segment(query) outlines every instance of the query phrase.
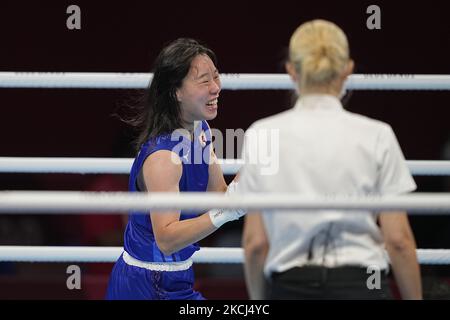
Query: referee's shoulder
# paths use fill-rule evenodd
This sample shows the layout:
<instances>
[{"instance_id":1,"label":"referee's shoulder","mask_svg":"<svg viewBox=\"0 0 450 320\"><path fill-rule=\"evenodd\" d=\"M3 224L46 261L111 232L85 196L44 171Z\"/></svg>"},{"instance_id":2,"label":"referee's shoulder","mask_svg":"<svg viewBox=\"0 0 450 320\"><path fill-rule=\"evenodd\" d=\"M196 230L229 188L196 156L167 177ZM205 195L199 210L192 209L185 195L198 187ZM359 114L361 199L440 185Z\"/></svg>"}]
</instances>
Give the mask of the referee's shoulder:
<instances>
[{"instance_id":1,"label":"referee's shoulder","mask_svg":"<svg viewBox=\"0 0 450 320\"><path fill-rule=\"evenodd\" d=\"M293 110L288 110L257 120L248 128L251 129L262 129L279 128L285 124L285 120L290 118L292 111Z\"/></svg>"},{"instance_id":2,"label":"referee's shoulder","mask_svg":"<svg viewBox=\"0 0 450 320\"><path fill-rule=\"evenodd\" d=\"M380 120L376 119L360 114L351 112L346 110L345 114L349 121L353 122L353 124L362 126L367 128L371 128L377 131L382 130L392 130L391 126L387 123Z\"/></svg>"}]
</instances>

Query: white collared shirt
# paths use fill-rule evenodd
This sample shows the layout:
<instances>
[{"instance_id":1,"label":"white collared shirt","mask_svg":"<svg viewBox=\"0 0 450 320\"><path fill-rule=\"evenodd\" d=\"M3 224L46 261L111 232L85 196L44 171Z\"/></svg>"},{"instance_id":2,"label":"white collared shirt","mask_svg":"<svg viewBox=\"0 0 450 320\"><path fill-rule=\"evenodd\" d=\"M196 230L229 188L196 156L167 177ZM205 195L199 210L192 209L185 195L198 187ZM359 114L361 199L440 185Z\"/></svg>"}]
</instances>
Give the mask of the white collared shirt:
<instances>
[{"instance_id":1,"label":"white collared shirt","mask_svg":"<svg viewBox=\"0 0 450 320\"><path fill-rule=\"evenodd\" d=\"M292 193L308 196L337 196L392 195L413 191L416 187L394 133L388 124L346 111L336 97L328 95L307 95L298 100L294 108L276 115L255 122L246 133L243 156L246 163L242 169L238 187L239 193ZM317 265L332 267L347 265L366 267L373 264L382 269L388 269L381 232L376 222L376 213L360 213L328 210L310 213L263 212L263 219L270 245L269 251L265 266L265 273L268 277L273 272L282 272L296 266Z\"/></svg>"}]
</instances>

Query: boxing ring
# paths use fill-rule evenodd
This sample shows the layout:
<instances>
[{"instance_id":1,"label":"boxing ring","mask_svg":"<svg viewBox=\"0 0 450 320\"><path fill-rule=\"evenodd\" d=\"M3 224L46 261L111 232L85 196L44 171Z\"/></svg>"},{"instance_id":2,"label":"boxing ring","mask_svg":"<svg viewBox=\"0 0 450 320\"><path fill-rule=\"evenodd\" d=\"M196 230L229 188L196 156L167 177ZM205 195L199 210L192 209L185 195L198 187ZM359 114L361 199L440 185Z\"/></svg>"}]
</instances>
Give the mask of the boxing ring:
<instances>
[{"instance_id":1,"label":"boxing ring","mask_svg":"<svg viewBox=\"0 0 450 320\"><path fill-rule=\"evenodd\" d=\"M114 192L0 191L0 214L16 215L25 213L50 214L123 213L130 210L171 209L209 209L213 207L228 208L305 210L316 209L377 210L407 210L409 214L426 213L443 215L450 213L450 193L415 193L396 197L338 198L329 199L296 197L280 194L274 194L269 197L262 195L252 195L243 197L238 195L226 196L214 194L134 194L123 192ZM102 89L142 89L147 87L152 75L147 73L52 73L0 72L0 88L79 88ZM133 160L120 158L42 158L0 157L0 173L36 173L107 174L128 174ZM82 247L0 246L0 261L33 262L115 262L122 252L122 247ZM350 76L346 84L346 90L450 90L450 75L386 75L380 74L370 75L357 74ZM221 78L223 90L291 90L294 86L286 74L223 74ZM206 247L197 252L193 257L195 263L243 263L242 248L210 248ZM408 160L407 163L412 175L450 176L450 161L430 161ZM450 249L417 249L420 264L450 264ZM229 175L235 174L243 164L242 160L219 159L224 174Z\"/></svg>"}]
</instances>

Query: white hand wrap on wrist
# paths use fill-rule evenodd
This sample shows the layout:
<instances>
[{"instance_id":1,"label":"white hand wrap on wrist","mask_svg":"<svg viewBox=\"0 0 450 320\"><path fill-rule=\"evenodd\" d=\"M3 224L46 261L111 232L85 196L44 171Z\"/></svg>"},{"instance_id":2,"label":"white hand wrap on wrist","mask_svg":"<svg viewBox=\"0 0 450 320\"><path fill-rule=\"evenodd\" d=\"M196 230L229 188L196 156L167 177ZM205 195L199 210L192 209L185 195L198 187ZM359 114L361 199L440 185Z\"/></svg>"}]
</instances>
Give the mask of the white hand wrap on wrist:
<instances>
[{"instance_id":1,"label":"white hand wrap on wrist","mask_svg":"<svg viewBox=\"0 0 450 320\"><path fill-rule=\"evenodd\" d=\"M236 193L236 191L238 183L233 180L227 187L227 189L225 193L229 195L230 194Z\"/></svg>"},{"instance_id":2,"label":"white hand wrap on wrist","mask_svg":"<svg viewBox=\"0 0 450 320\"><path fill-rule=\"evenodd\" d=\"M223 209L213 209L208 212L212 223L215 227L219 228L220 227L227 222L239 219L240 217L237 211L232 209L231 210Z\"/></svg>"},{"instance_id":3,"label":"white hand wrap on wrist","mask_svg":"<svg viewBox=\"0 0 450 320\"><path fill-rule=\"evenodd\" d=\"M237 220L241 217L246 214L246 210L242 209L213 209L208 212L211 220L214 226L218 228L222 226L225 223L230 221ZM237 183L233 180L228 186L225 194L229 195L236 192Z\"/></svg>"}]
</instances>

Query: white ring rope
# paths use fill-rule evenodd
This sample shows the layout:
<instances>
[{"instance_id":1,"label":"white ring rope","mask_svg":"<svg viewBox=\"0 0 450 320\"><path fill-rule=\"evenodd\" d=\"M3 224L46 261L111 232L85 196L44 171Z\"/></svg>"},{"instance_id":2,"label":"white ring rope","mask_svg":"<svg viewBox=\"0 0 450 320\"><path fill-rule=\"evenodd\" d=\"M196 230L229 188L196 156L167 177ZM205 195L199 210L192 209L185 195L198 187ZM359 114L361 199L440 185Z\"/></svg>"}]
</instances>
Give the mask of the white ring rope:
<instances>
[{"instance_id":1,"label":"white ring rope","mask_svg":"<svg viewBox=\"0 0 450 320\"><path fill-rule=\"evenodd\" d=\"M67 88L120 89L142 89L147 87L152 75L151 73L97 73L43 72L0 72L0 87L19 88ZM450 90L450 75L424 75L402 74L355 74L350 76L346 84L346 89L351 90ZM241 90L264 90L275 89L288 90L293 89L293 84L287 74L221 74L222 89Z\"/></svg>"},{"instance_id":2,"label":"white ring rope","mask_svg":"<svg viewBox=\"0 0 450 320\"><path fill-rule=\"evenodd\" d=\"M123 251L123 247L92 247L72 246L68 247L60 246L0 246L0 261L35 262L115 262ZM205 247L196 252L193 257L194 262L201 263L241 263L243 260L243 252L241 248L209 248Z\"/></svg>"},{"instance_id":3,"label":"white ring rope","mask_svg":"<svg viewBox=\"0 0 450 320\"><path fill-rule=\"evenodd\" d=\"M82 247L72 246L68 247L58 246L0 246L0 262L86 262L90 263L101 262L115 262L123 251L123 247ZM219 248L203 247L192 256L195 263L219 263L236 264L244 262L244 254L242 248ZM450 264L450 250L446 249L417 249L418 260L420 264L428 264L439 265Z\"/></svg>"},{"instance_id":4,"label":"white ring rope","mask_svg":"<svg viewBox=\"0 0 450 320\"><path fill-rule=\"evenodd\" d=\"M0 157L0 172L13 173L65 173L88 174L129 174L133 161L131 158L75 158L53 157L49 158L27 157ZM450 175L450 161L443 161L407 160L407 164L410 170L413 175ZM240 159L218 159L224 174L229 175L236 174L244 162Z\"/></svg>"},{"instance_id":5,"label":"white ring rope","mask_svg":"<svg viewBox=\"0 0 450 320\"><path fill-rule=\"evenodd\" d=\"M237 207L252 209L310 209L393 210L404 209L411 211L429 210L440 213L450 210L450 196L446 194L418 194L393 197L316 199L285 195L253 195L226 197L222 195L169 194L88 193L74 192L0 192L0 212L90 213L97 212L112 212L134 210L148 210L152 208L189 209L206 209L214 207L229 208ZM139 89L147 87L152 75L147 73L51 73L29 72L0 72L0 87L9 88L76 88ZM20 158L2 157L0 161L0 172L101 173L127 174L131 166L132 159L34 158ZM48 247L0 246L0 261L79 262L115 262L124 248L118 247ZM349 77L345 88L349 90L450 90L450 75L388 75L384 74L368 75L356 74ZM286 74L221 74L223 89L244 90L293 89L293 84ZM196 263L243 263L242 248L203 248L192 257ZM414 175L450 175L450 161L408 161L408 166ZM417 249L418 259L420 264L450 264L450 250ZM221 165L225 174L235 174L242 164L237 160L224 160Z\"/></svg>"},{"instance_id":6,"label":"white ring rope","mask_svg":"<svg viewBox=\"0 0 450 320\"><path fill-rule=\"evenodd\" d=\"M250 210L277 209L293 212L300 210L350 210L358 212L406 210L410 213L419 213L446 214L450 213L450 193L417 193L398 196L369 196L365 197L347 196L312 197L286 193L263 193L243 195L238 194L226 195L219 193L200 193L196 192L168 193L89 192L51 191L0 191L0 212L12 214L37 213L53 214L72 213L76 214L109 213L116 213L132 211L167 210L192 209L202 211L206 211L212 208L222 208L231 209L242 208Z\"/></svg>"}]
</instances>

